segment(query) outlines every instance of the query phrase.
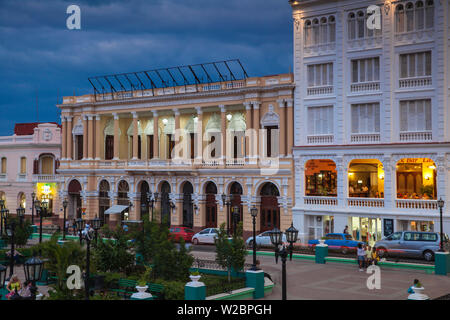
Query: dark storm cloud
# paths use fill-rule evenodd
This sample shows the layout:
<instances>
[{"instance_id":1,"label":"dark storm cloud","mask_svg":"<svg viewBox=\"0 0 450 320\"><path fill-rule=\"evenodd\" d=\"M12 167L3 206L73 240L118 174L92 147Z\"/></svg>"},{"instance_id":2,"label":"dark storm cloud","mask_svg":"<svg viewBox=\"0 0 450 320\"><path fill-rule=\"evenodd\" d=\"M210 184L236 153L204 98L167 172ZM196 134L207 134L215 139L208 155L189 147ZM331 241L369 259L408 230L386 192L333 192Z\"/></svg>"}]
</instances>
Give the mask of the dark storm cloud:
<instances>
[{"instance_id":1,"label":"dark storm cloud","mask_svg":"<svg viewBox=\"0 0 450 320\"><path fill-rule=\"evenodd\" d=\"M226 1L210 0L175 0L91 1L70 1L50 0L46 1L2 0L0 6L0 105L3 114L0 120L0 135L11 134L14 122L36 121L36 91L39 97L39 120L59 121L55 105L58 97L66 95L92 93L87 76L133 71L234 58L240 58L251 76L288 72L292 65L292 35L291 10L287 0L230 0ZM66 7L75 3L81 7L81 30L66 30Z\"/></svg>"}]
</instances>

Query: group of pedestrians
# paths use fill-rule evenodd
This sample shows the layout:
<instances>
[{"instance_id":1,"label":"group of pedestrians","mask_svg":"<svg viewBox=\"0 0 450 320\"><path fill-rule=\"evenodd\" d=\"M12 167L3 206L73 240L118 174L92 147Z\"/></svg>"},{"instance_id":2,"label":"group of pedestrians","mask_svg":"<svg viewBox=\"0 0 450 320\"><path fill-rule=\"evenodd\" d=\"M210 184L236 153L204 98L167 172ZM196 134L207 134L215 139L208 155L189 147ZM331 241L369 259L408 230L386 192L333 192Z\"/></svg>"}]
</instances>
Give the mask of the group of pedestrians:
<instances>
[{"instance_id":1,"label":"group of pedestrians","mask_svg":"<svg viewBox=\"0 0 450 320\"><path fill-rule=\"evenodd\" d=\"M24 300L31 299L32 297L31 286L32 288L32 283L33 282L29 281L26 282L22 285L17 275L15 273L10 279L6 287L8 291L8 293L5 297L9 300Z\"/></svg>"},{"instance_id":2,"label":"group of pedestrians","mask_svg":"<svg viewBox=\"0 0 450 320\"><path fill-rule=\"evenodd\" d=\"M359 271L364 271L364 269L369 267L371 265L376 265L380 259L377 252L375 247L371 247L367 244L363 245L362 243L359 243L357 249L357 257L359 269Z\"/></svg>"}]
</instances>

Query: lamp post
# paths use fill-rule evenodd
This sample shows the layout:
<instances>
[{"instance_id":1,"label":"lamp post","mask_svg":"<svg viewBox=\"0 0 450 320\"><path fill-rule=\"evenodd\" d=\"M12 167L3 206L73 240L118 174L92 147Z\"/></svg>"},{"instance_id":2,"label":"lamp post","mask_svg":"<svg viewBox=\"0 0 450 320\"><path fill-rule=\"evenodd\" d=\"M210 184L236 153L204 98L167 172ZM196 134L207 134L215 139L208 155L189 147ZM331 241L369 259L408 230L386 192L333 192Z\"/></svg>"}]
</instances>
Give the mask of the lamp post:
<instances>
[{"instance_id":1,"label":"lamp post","mask_svg":"<svg viewBox=\"0 0 450 320\"><path fill-rule=\"evenodd\" d=\"M235 238L236 234L237 222L239 217L240 211L240 210L239 206L235 205L232 210L233 224L233 235Z\"/></svg>"},{"instance_id":2,"label":"lamp post","mask_svg":"<svg viewBox=\"0 0 450 320\"><path fill-rule=\"evenodd\" d=\"M292 253L293 243L297 241L298 234L298 230L292 226L284 232L286 232L286 238L289 243L289 249L284 245L282 240L283 234L279 229L275 227L272 231L269 232L271 241L275 248L275 254L276 264L278 261L278 256L280 256L282 260L282 300L286 300L286 262L288 253L288 249L292 259ZM279 249L281 245L281 250Z\"/></svg>"},{"instance_id":3,"label":"lamp post","mask_svg":"<svg viewBox=\"0 0 450 320\"><path fill-rule=\"evenodd\" d=\"M443 244L443 239L444 235L443 230L443 209L445 202L441 197L438 201L437 201L440 212L440 247L439 251L441 252L445 252Z\"/></svg>"},{"instance_id":4,"label":"lamp post","mask_svg":"<svg viewBox=\"0 0 450 320\"><path fill-rule=\"evenodd\" d=\"M253 264L251 270L255 271L258 270L256 263L256 219L258 212L258 208L257 210L256 206L253 206L250 211L252 217L253 227Z\"/></svg>"},{"instance_id":5,"label":"lamp post","mask_svg":"<svg viewBox=\"0 0 450 320\"><path fill-rule=\"evenodd\" d=\"M172 202L174 201L170 201L170 205L171 213L169 221L167 222L169 227L170 227L171 222L170 220L173 213L173 211L176 207L174 203Z\"/></svg>"},{"instance_id":6,"label":"lamp post","mask_svg":"<svg viewBox=\"0 0 450 320\"><path fill-rule=\"evenodd\" d=\"M6 277L6 272L7 268L5 266L1 265L0 266L0 290L3 290L4 288L5 281ZM2 296L0 293L0 300Z\"/></svg>"},{"instance_id":7,"label":"lamp post","mask_svg":"<svg viewBox=\"0 0 450 320\"><path fill-rule=\"evenodd\" d=\"M222 203L227 206L227 233L229 236L230 232L230 208L233 198L233 194L230 194L228 202L227 200L227 196L224 194L222 194Z\"/></svg>"},{"instance_id":8,"label":"lamp post","mask_svg":"<svg viewBox=\"0 0 450 320\"><path fill-rule=\"evenodd\" d=\"M32 295L32 300L36 300L36 291L37 293L36 282L42 277L43 265L43 261L36 257L32 257L24 263L24 270L26 282L31 282L32 284L32 288L31 286L30 291Z\"/></svg>"},{"instance_id":9,"label":"lamp post","mask_svg":"<svg viewBox=\"0 0 450 320\"><path fill-rule=\"evenodd\" d=\"M82 230L84 229L85 225L85 221L82 219L78 219L77 222L77 228L80 232L80 240L82 236L85 239L86 243L86 270L84 279L85 287L85 300L89 300L89 288L90 268L90 248L91 242L94 236L94 231L91 227L83 234Z\"/></svg>"},{"instance_id":10,"label":"lamp post","mask_svg":"<svg viewBox=\"0 0 450 320\"><path fill-rule=\"evenodd\" d=\"M63 224L63 239L65 242L66 236L66 209L68 205L68 203L67 199L64 199L62 203L64 211Z\"/></svg>"},{"instance_id":11,"label":"lamp post","mask_svg":"<svg viewBox=\"0 0 450 320\"><path fill-rule=\"evenodd\" d=\"M35 203L36 211L39 216L40 222L39 241L40 244L42 241L42 235L43 219L44 217L48 217L51 216L51 212L49 212L48 203L48 202L41 201L43 202L39 202L39 200L36 200Z\"/></svg>"},{"instance_id":12,"label":"lamp post","mask_svg":"<svg viewBox=\"0 0 450 320\"><path fill-rule=\"evenodd\" d=\"M19 218L20 224L22 227L23 225L25 213L25 208L20 207L16 209L16 213L18 218Z\"/></svg>"},{"instance_id":13,"label":"lamp post","mask_svg":"<svg viewBox=\"0 0 450 320\"><path fill-rule=\"evenodd\" d=\"M3 220L4 210L4 206L5 200L4 199L0 199L0 238L2 234L3 236Z\"/></svg>"},{"instance_id":14,"label":"lamp post","mask_svg":"<svg viewBox=\"0 0 450 320\"><path fill-rule=\"evenodd\" d=\"M98 230L101 228L103 220L97 217L91 220L92 229L93 228L95 232L95 245L97 245L98 239Z\"/></svg>"},{"instance_id":15,"label":"lamp post","mask_svg":"<svg viewBox=\"0 0 450 320\"><path fill-rule=\"evenodd\" d=\"M158 200L159 194L158 192L154 192L153 194L152 203L152 222L153 220L153 214L154 208L154 204L156 204Z\"/></svg>"},{"instance_id":16,"label":"lamp post","mask_svg":"<svg viewBox=\"0 0 450 320\"><path fill-rule=\"evenodd\" d=\"M78 218L80 219L77 219L75 223L76 223L76 227L79 234L79 237L80 245L82 245L82 231L84 230L85 226L85 220L81 219L83 218Z\"/></svg>"},{"instance_id":17,"label":"lamp post","mask_svg":"<svg viewBox=\"0 0 450 320\"><path fill-rule=\"evenodd\" d=\"M32 199L32 220L31 222L33 226L34 224L34 214L35 202L36 194L34 191L31 195Z\"/></svg>"},{"instance_id":18,"label":"lamp post","mask_svg":"<svg viewBox=\"0 0 450 320\"><path fill-rule=\"evenodd\" d=\"M9 222L7 227L6 230L8 237L10 237L11 244L10 261L10 268L9 279L11 279L11 278L14 273L14 261L15 245L15 241L14 236L15 238L15 232L16 224L15 220L11 220L13 221Z\"/></svg>"}]
</instances>

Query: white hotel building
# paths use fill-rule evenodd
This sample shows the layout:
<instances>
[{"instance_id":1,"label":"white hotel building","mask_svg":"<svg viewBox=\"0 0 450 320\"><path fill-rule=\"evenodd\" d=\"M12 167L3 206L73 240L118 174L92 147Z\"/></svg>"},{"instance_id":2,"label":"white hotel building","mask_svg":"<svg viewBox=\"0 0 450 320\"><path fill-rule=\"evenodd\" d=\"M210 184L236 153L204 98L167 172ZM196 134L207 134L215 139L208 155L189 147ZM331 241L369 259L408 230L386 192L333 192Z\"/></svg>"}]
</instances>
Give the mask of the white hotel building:
<instances>
[{"instance_id":1,"label":"white hotel building","mask_svg":"<svg viewBox=\"0 0 450 320\"><path fill-rule=\"evenodd\" d=\"M446 201L444 208L444 232L450 233L450 167L449 52L450 31L449 27L450 5L448 0L363 1L332 1L307 0L291 2L294 20L295 128L295 145L293 151L295 166L295 205L293 209L293 220L304 239L321 236L327 232L343 232L345 226L354 237L372 243L391 232L404 230L439 231L440 226L437 199L441 198ZM381 30L367 29L367 9L372 4L380 7Z\"/></svg>"}]
</instances>

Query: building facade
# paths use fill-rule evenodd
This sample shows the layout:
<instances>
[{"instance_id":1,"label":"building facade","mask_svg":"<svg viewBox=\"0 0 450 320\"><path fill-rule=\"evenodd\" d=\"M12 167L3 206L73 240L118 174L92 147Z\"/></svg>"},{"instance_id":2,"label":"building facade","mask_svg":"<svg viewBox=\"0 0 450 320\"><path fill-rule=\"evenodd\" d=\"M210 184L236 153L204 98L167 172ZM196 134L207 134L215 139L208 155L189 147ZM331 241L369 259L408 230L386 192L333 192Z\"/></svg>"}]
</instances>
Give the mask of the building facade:
<instances>
[{"instance_id":1,"label":"building facade","mask_svg":"<svg viewBox=\"0 0 450 320\"><path fill-rule=\"evenodd\" d=\"M230 229L233 225L232 211L236 210L237 221L243 221L245 237L252 229L251 207L255 205L258 209L256 229L262 231L276 227L284 229L291 225L293 198L293 163L292 159L293 135L293 77L290 73L275 76L177 86L172 86L121 92L98 93L75 97L65 97L61 105L62 133L62 157L59 171L61 196L69 199L68 214L70 219L79 217L85 212L85 218L100 217L112 225L122 220L140 220L145 213L155 212L155 219L167 221L172 226L186 226L197 231L207 227L218 227L225 222ZM106 210L114 205L129 206L131 202L131 206L124 214L105 214ZM158 196L152 207L155 191ZM225 203L221 195L226 195Z\"/></svg>"},{"instance_id":2,"label":"building facade","mask_svg":"<svg viewBox=\"0 0 450 320\"><path fill-rule=\"evenodd\" d=\"M28 220L32 214L32 193L34 193L37 200L48 202L51 213L59 215L61 208L59 199L58 184L58 179L56 175L56 170L59 164L61 145L61 128L56 123L24 123L15 125L14 135L0 137L0 156L1 160L0 177L0 199L5 200L5 207L10 210L10 214L16 214L16 209L20 207L25 209L25 213Z\"/></svg>"},{"instance_id":3,"label":"building facade","mask_svg":"<svg viewBox=\"0 0 450 320\"><path fill-rule=\"evenodd\" d=\"M392 232L404 230L439 231L439 209L436 200L440 198L446 201L444 208L444 232L450 233L450 164L449 53L449 1L427 0L383 1L310 1L291 1L293 12L295 100L295 145L293 150L295 173L295 205L293 209L294 225L300 229L304 239L322 236L326 232L342 232L346 226L355 239L366 240L371 243Z\"/></svg>"}]
</instances>

